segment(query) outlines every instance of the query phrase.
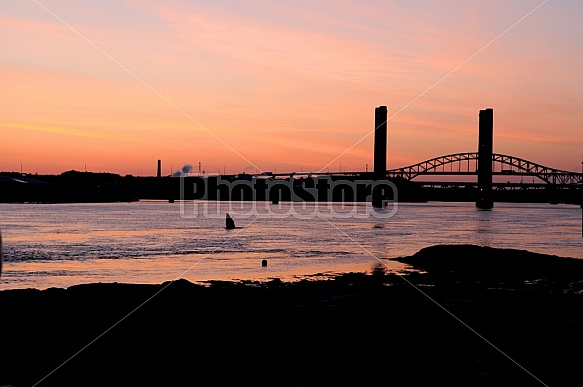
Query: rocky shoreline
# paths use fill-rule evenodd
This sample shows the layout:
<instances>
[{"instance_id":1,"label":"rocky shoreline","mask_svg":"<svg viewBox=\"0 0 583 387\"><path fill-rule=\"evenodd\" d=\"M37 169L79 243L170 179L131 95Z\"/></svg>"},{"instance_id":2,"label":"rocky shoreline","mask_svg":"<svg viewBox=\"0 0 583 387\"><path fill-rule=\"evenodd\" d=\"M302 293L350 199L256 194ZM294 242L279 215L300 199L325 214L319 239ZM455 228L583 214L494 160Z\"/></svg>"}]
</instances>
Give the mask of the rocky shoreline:
<instances>
[{"instance_id":1,"label":"rocky shoreline","mask_svg":"<svg viewBox=\"0 0 583 387\"><path fill-rule=\"evenodd\" d=\"M583 382L581 345L583 341L583 260L512 250L463 245L439 245L396 260L412 265L413 270L401 275L389 272L382 264L371 273L347 273L328 280L305 280L297 282L210 282L206 286L182 280L156 285L116 284L90 284L61 289L33 290L6 290L0 292L1 327L0 386L177 385L240 385L293 386L383 385L514 386L581 386Z\"/></svg>"}]
</instances>

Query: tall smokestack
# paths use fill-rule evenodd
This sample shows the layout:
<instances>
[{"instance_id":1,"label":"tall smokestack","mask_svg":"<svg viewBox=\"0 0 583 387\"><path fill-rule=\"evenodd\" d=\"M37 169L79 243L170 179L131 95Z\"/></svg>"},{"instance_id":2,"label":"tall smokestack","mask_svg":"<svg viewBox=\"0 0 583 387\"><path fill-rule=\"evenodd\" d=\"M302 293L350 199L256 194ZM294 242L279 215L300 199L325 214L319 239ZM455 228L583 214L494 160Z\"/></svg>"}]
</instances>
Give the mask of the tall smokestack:
<instances>
[{"instance_id":1,"label":"tall smokestack","mask_svg":"<svg viewBox=\"0 0 583 387\"><path fill-rule=\"evenodd\" d=\"M161 177L161 160L158 160L157 165L157 177Z\"/></svg>"},{"instance_id":2,"label":"tall smokestack","mask_svg":"<svg viewBox=\"0 0 583 387\"><path fill-rule=\"evenodd\" d=\"M377 179L386 179L386 169L387 147L387 115L388 111L386 106L380 106L375 109L375 126L374 149L374 178Z\"/></svg>"}]
</instances>

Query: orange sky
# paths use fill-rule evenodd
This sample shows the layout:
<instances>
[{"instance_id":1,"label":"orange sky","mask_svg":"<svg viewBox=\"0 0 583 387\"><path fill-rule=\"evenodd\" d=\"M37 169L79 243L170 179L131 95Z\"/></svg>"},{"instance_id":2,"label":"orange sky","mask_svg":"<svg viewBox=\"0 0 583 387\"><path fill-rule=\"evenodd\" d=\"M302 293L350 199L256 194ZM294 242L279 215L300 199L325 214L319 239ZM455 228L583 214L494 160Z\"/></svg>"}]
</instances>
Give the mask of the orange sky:
<instances>
[{"instance_id":1,"label":"orange sky","mask_svg":"<svg viewBox=\"0 0 583 387\"><path fill-rule=\"evenodd\" d=\"M188 163L210 172L339 170L363 170L373 159L374 107L388 106L388 168L396 168L450 153L477 151L478 110L490 107L494 109L494 152L518 156L550 167L580 171L583 152L583 72L583 28L580 22L583 2L572 0L546 2L529 0L480 2L460 1L231 2L114 0L100 1L26 0L0 3L0 134L0 171L20 171L54 175L70 169L154 176L159 158L167 175Z\"/></svg>"}]
</instances>

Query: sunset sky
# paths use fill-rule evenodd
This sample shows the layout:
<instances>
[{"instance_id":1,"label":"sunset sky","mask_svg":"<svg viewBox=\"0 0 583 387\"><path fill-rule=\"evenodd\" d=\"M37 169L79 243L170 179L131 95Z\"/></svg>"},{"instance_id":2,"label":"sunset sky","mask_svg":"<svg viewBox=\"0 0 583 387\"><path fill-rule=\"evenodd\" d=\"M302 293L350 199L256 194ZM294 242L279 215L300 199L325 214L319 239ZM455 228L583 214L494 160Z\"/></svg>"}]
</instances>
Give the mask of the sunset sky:
<instances>
[{"instance_id":1,"label":"sunset sky","mask_svg":"<svg viewBox=\"0 0 583 387\"><path fill-rule=\"evenodd\" d=\"M155 175L158 158L166 175L189 164L209 172L277 171L362 170L373 161L374 108L381 105L389 107L387 167L396 168L450 153L477 151L479 109L494 108L494 150L556 168L581 172L583 148L583 6L582 0L445 1L285 1L107 0L97 1L33 0L5 0L0 3L0 170L54 175L72 169L146 176Z\"/></svg>"}]
</instances>

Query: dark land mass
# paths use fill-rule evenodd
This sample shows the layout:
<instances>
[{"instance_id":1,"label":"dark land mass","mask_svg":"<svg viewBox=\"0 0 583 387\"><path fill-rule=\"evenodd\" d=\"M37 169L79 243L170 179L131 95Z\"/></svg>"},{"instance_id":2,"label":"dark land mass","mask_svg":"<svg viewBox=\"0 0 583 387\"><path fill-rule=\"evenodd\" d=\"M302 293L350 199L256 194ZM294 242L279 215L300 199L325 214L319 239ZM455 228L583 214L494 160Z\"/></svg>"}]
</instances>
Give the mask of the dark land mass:
<instances>
[{"instance_id":1,"label":"dark land mass","mask_svg":"<svg viewBox=\"0 0 583 387\"><path fill-rule=\"evenodd\" d=\"M582 386L583 342L583 260L465 245L429 247L412 256L398 259L415 267L402 276L389 272L381 265L370 273L350 273L323 280L304 280L297 282L210 282L207 286L180 280L159 285L113 284L78 285L66 289L28 290L7 290L0 292L1 328L0 385L31 386L47 376L38 386L179 386L243 385L264 386L431 386Z\"/></svg>"},{"instance_id":2,"label":"dark land mass","mask_svg":"<svg viewBox=\"0 0 583 387\"><path fill-rule=\"evenodd\" d=\"M332 176L329 180L325 178L299 177L293 179L273 179L268 177L253 180L251 175L233 175L202 177L193 176L182 179L170 176L160 177L138 177L130 175L123 176L110 173L99 173L68 171L58 175L24 175L13 172L0 172L0 202L12 203L130 202L142 199L165 200L173 201L181 199L265 201L331 201L364 202L371 201L371 187L364 183L374 181L372 174L359 176ZM394 196L391 189L387 189L384 199L406 202L447 201L468 202L475 202L478 196L477 188L471 185L425 186L418 182L396 177L389 181L396 186L398 195ZM492 192L494 202L516 202L581 204L581 188L576 186L560 187L549 186L536 188L525 185L521 186L498 187Z\"/></svg>"}]
</instances>

